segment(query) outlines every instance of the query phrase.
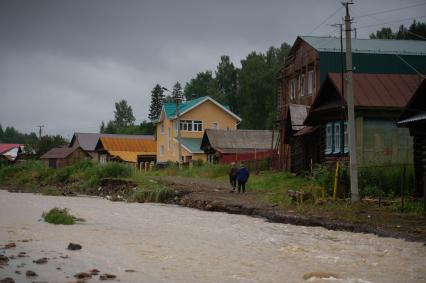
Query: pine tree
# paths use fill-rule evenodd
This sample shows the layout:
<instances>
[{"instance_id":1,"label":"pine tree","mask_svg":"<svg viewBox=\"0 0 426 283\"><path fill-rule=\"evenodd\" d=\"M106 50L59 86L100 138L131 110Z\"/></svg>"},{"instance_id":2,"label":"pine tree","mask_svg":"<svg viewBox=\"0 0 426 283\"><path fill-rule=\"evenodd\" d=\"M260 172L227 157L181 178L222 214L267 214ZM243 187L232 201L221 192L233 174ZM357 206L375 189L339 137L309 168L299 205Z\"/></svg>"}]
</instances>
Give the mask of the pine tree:
<instances>
[{"instance_id":1,"label":"pine tree","mask_svg":"<svg viewBox=\"0 0 426 283\"><path fill-rule=\"evenodd\" d=\"M183 98L183 92L181 84L178 82L176 82L173 88L172 93L172 99L175 101L182 100Z\"/></svg>"},{"instance_id":2,"label":"pine tree","mask_svg":"<svg viewBox=\"0 0 426 283\"><path fill-rule=\"evenodd\" d=\"M164 92L162 88L159 84L155 85L155 86L151 92L151 101L149 113L148 118L149 118L151 122L153 122L159 119L161 113L162 105L164 101Z\"/></svg>"}]
</instances>

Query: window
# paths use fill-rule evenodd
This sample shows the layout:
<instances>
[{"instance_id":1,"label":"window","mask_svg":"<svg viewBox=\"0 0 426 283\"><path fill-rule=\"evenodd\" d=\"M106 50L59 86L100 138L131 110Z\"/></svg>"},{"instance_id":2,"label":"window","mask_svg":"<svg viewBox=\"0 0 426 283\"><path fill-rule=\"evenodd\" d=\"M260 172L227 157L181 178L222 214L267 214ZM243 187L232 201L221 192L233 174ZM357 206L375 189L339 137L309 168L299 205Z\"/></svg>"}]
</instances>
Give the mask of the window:
<instances>
[{"instance_id":1,"label":"window","mask_svg":"<svg viewBox=\"0 0 426 283\"><path fill-rule=\"evenodd\" d=\"M296 79L292 79L290 82L289 89L290 97L290 101L294 101L296 97Z\"/></svg>"},{"instance_id":2,"label":"window","mask_svg":"<svg viewBox=\"0 0 426 283\"><path fill-rule=\"evenodd\" d=\"M160 133L163 134L164 132L164 124L161 124L160 129Z\"/></svg>"},{"instance_id":3,"label":"window","mask_svg":"<svg viewBox=\"0 0 426 283\"><path fill-rule=\"evenodd\" d=\"M203 131L203 128L202 121L194 120L196 121L190 120L181 120L180 123L180 130L185 131L190 131L199 132Z\"/></svg>"},{"instance_id":4,"label":"window","mask_svg":"<svg viewBox=\"0 0 426 283\"><path fill-rule=\"evenodd\" d=\"M100 154L99 156L99 160L101 164L103 164L107 162L107 154Z\"/></svg>"},{"instance_id":5,"label":"window","mask_svg":"<svg viewBox=\"0 0 426 283\"><path fill-rule=\"evenodd\" d=\"M327 123L326 126L326 154L330 154L331 153L333 148L333 144L332 139L333 141L333 123Z\"/></svg>"},{"instance_id":6,"label":"window","mask_svg":"<svg viewBox=\"0 0 426 283\"><path fill-rule=\"evenodd\" d=\"M339 121L331 122L326 124L326 146L325 153L327 154L348 153L348 139L347 122Z\"/></svg>"},{"instance_id":7,"label":"window","mask_svg":"<svg viewBox=\"0 0 426 283\"><path fill-rule=\"evenodd\" d=\"M340 122L336 122L335 124L334 122L334 148L333 152L336 153L342 152L341 151L341 139L342 135L341 130L341 124Z\"/></svg>"},{"instance_id":8,"label":"window","mask_svg":"<svg viewBox=\"0 0 426 283\"><path fill-rule=\"evenodd\" d=\"M160 156L163 156L165 151L164 145L161 145L160 148Z\"/></svg>"},{"instance_id":9,"label":"window","mask_svg":"<svg viewBox=\"0 0 426 283\"><path fill-rule=\"evenodd\" d=\"M300 96L304 96L305 94L305 78L303 74L299 76L299 90Z\"/></svg>"},{"instance_id":10,"label":"window","mask_svg":"<svg viewBox=\"0 0 426 283\"><path fill-rule=\"evenodd\" d=\"M348 126L347 122L344 122L343 138L344 148L344 152L347 153L349 148L348 147Z\"/></svg>"},{"instance_id":11,"label":"window","mask_svg":"<svg viewBox=\"0 0 426 283\"><path fill-rule=\"evenodd\" d=\"M171 130L169 126L168 128L168 148L170 151L171 141Z\"/></svg>"},{"instance_id":12,"label":"window","mask_svg":"<svg viewBox=\"0 0 426 283\"><path fill-rule=\"evenodd\" d=\"M203 121L193 121L194 123L194 131L198 131L199 132L203 131L202 122Z\"/></svg>"},{"instance_id":13,"label":"window","mask_svg":"<svg viewBox=\"0 0 426 283\"><path fill-rule=\"evenodd\" d=\"M219 123L217 122L213 122L212 125L212 129L219 129Z\"/></svg>"},{"instance_id":14,"label":"window","mask_svg":"<svg viewBox=\"0 0 426 283\"><path fill-rule=\"evenodd\" d=\"M308 72L308 95L313 95L315 92L315 74L313 70L312 70Z\"/></svg>"}]
</instances>

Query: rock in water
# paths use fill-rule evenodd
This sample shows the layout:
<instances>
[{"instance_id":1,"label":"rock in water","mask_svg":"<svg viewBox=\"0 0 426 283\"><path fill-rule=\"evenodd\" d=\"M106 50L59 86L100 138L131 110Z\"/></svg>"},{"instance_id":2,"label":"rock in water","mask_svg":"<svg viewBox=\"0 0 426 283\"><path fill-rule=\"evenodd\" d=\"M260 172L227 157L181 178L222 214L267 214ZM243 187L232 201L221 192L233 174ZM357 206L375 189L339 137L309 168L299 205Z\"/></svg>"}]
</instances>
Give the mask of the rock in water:
<instances>
[{"instance_id":1,"label":"rock in water","mask_svg":"<svg viewBox=\"0 0 426 283\"><path fill-rule=\"evenodd\" d=\"M37 264L44 264L48 262L48 258L44 257L45 258L41 258L34 261L33 262Z\"/></svg>"},{"instance_id":2,"label":"rock in water","mask_svg":"<svg viewBox=\"0 0 426 283\"><path fill-rule=\"evenodd\" d=\"M88 273L84 272L81 272L74 275L74 277L78 279L82 279L89 278L92 276Z\"/></svg>"},{"instance_id":3,"label":"rock in water","mask_svg":"<svg viewBox=\"0 0 426 283\"><path fill-rule=\"evenodd\" d=\"M337 279L341 278L337 275L329 272L313 272L305 274L304 273L303 279L307 281L307 280L311 280L312 278L325 279L325 278L332 279Z\"/></svg>"},{"instance_id":4,"label":"rock in water","mask_svg":"<svg viewBox=\"0 0 426 283\"><path fill-rule=\"evenodd\" d=\"M16 246L16 244L14 243L8 243L10 244L6 244L3 248L4 249L8 249L17 247Z\"/></svg>"},{"instance_id":5,"label":"rock in water","mask_svg":"<svg viewBox=\"0 0 426 283\"><path fill-rule=\"evenodd\" d=\"M97 275L101 272L100 271L96 269L92 269L88 272L93 276Z\"/></svg>"},{"instance_id":6,"label":"rock in water","mask_svg":"<svg viewBox=\"0 0 426 283\"><path fill-rule=\"evenodd\" d=\"M9 260L10 259L6 256L0 254L0 266L3 265L7 265L7 264Z\"/></svg>"},{"instance_id":7,"label":"rock in water","mask_svg":"<svg viewBox=\"0 0 426 283\"><path fill-rule=\"evenodd\" d=\"M29 270L27 271L26 272L26 276L28 277L32 277L39 276L33 271Z\"/></svg>"},{"instance_id":8,"label":"rock in water","mask_svg":"<svg viewBox=\"0 0 426 283\"><path fill-rule=\"evenodd\" d=\"M106 273L101 275L100 275L99 279L101 280L105 280L114 279L116 278L116 275Z\"/></svg>"},{"instance_id":9,"label":"rock in water","mask_svg":"<svg viewBox=\"0 0 426 283\"><path fill-rule=\"evenodd\" d=\"M82 246L79 244L73 243L69 243L68 248L68 250L78 250L82 249Z\"/></svg>"},{"instance_id":10,"label":"rock in water","mask_svg":"<svg viewBox=\"0 0 426 283\"><path fill-rule=\"evenodd\" d=\"M14 279L9 277L7 277L3 279L0 279L0 283L15 283Z\"/></svg>"}]
</instances>

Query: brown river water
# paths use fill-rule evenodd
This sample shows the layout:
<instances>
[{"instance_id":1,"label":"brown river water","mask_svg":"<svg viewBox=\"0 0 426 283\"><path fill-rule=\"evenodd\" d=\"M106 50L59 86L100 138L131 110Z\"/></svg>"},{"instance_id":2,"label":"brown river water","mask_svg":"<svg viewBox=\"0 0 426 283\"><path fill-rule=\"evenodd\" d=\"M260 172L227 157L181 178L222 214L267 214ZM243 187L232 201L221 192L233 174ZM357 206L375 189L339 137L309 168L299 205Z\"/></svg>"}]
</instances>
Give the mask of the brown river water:
<instances>
[{"instance_id":1,"label":"brown river water","mask_svg":"<svg viewBox=\"0 0 426 283\"><path fill-rule=\"evenodd\" d=\"M117 279L110 281L131 282L361 282L426 282L426 248L424 244L389 238L380 238L375 235L325 230L319 227L308 227L271 223L259 218L222 213L201 211L172 205L111 202L104 199L91 197L59 197L11 193L0 191L0 246L15 241L16 248L0 250L0 254L11 256L23 251L30 257L11 259L8 266L0 267L0 279L11 276L17 282L74 282L73 275L93 268L116 275ZM42 213L56 206L69 209L75 216L84 218L87 222L69 226L48 224L40 220ZM69 242L79 243L84 247L81 251L70 251L66 249ZM42 257L50 258L48 263L40 265L31 262ZM28 269L34 271L40 276L26 279L25 273ZM322 278L318 273L332 273L334 277ZM99 282L98 276L94 276L89 282ZM136 272L125 272L131 268ZM15 274L16 269L22 274Z\"/></svg>"}]
</instances>

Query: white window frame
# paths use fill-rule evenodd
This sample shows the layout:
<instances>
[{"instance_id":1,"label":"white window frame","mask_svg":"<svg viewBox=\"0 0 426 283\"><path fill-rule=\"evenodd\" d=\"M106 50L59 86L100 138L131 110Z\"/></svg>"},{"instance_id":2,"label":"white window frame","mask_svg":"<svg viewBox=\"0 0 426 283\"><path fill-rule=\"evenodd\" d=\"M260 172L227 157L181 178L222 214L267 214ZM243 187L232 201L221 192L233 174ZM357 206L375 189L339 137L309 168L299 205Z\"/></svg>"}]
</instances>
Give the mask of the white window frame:
<instances>
[{"instance_id":1,"label":"white window frame","mask_svg":"<svg viewBox=\"0 0 426 283\"><path fill-rule=\"evenodd\" d=\"M180 120L180 130L188 132L203 132L203 121L201 120Z\"/></svg>"},{"instance_id":2,"label":"white window frame","mask_svg":"<svg viewBox=\"0 0 426 283\"><path fill-rule=\"evenodd\" d=\"M341 122L339 121L334 123L334 127L333 136L334 141L333 148L334 146L333 153L340 153L341 151L341 140L342 136L341 129Z\"/></svg>"},{"instance_id":3,"label":"white window frame","mask_svg":"<svg viewBox=\"0 0 426 283\"><path fill-rule=\"evenodd\" d=\"M299 77L299 93L300 97L303 97L305 94L305 75L303 74L302 73Z\"/></svg>"},{"instance_id":4,"label":"white window frame","mask_svg":"<svg viewBox=\"0 0 426 283\"><path fill-rule=\"evenodd\" d=\"M290 101L294 101L296 98L296 78L295 80L294 78L290 80L289 93L290 91Z\"/></svg>"},{"instance_id":5,"label":"white window frame","mask_svg":"<svg viewBox=\"0 0 426 283\"><path fill-rule=\"evenodd\" d=\"M343 131L343 135L344 149L344 153L348 153L349 150L348 141L349 143L348 138L349 138L348 133L348 125L347 121L344 122Z\"/></svg>"},{"instance_id":6,"label":"white window frame","mask_svg":"<svg viewBox=\"0 0 426 283\"><path fill-rule=\"evenodd\" d=\"M164 145L160 145L160 156L164 156L165 150Z\"/></svg>"},{"instance_id":7,"label":"white window frame","mask_svg":"<svg viewBox=\"0 0 426 283\"><path fill-rule=\"evenodd\" d=\"M315 74L314 70L312 70L308 72L308 95L313 95L315 92Z\"/></svg>"},{"instance_id":8,"label":"white window frame","mask_svg":"<svg viewBox=\"0 0 426 283\"><path fill-rule=\"evenodd\" d=\"M327 154L331 154L333 150L333 123L331 122L326 124L326 144L325 153Z\"/></svg>"}]
</instances>

